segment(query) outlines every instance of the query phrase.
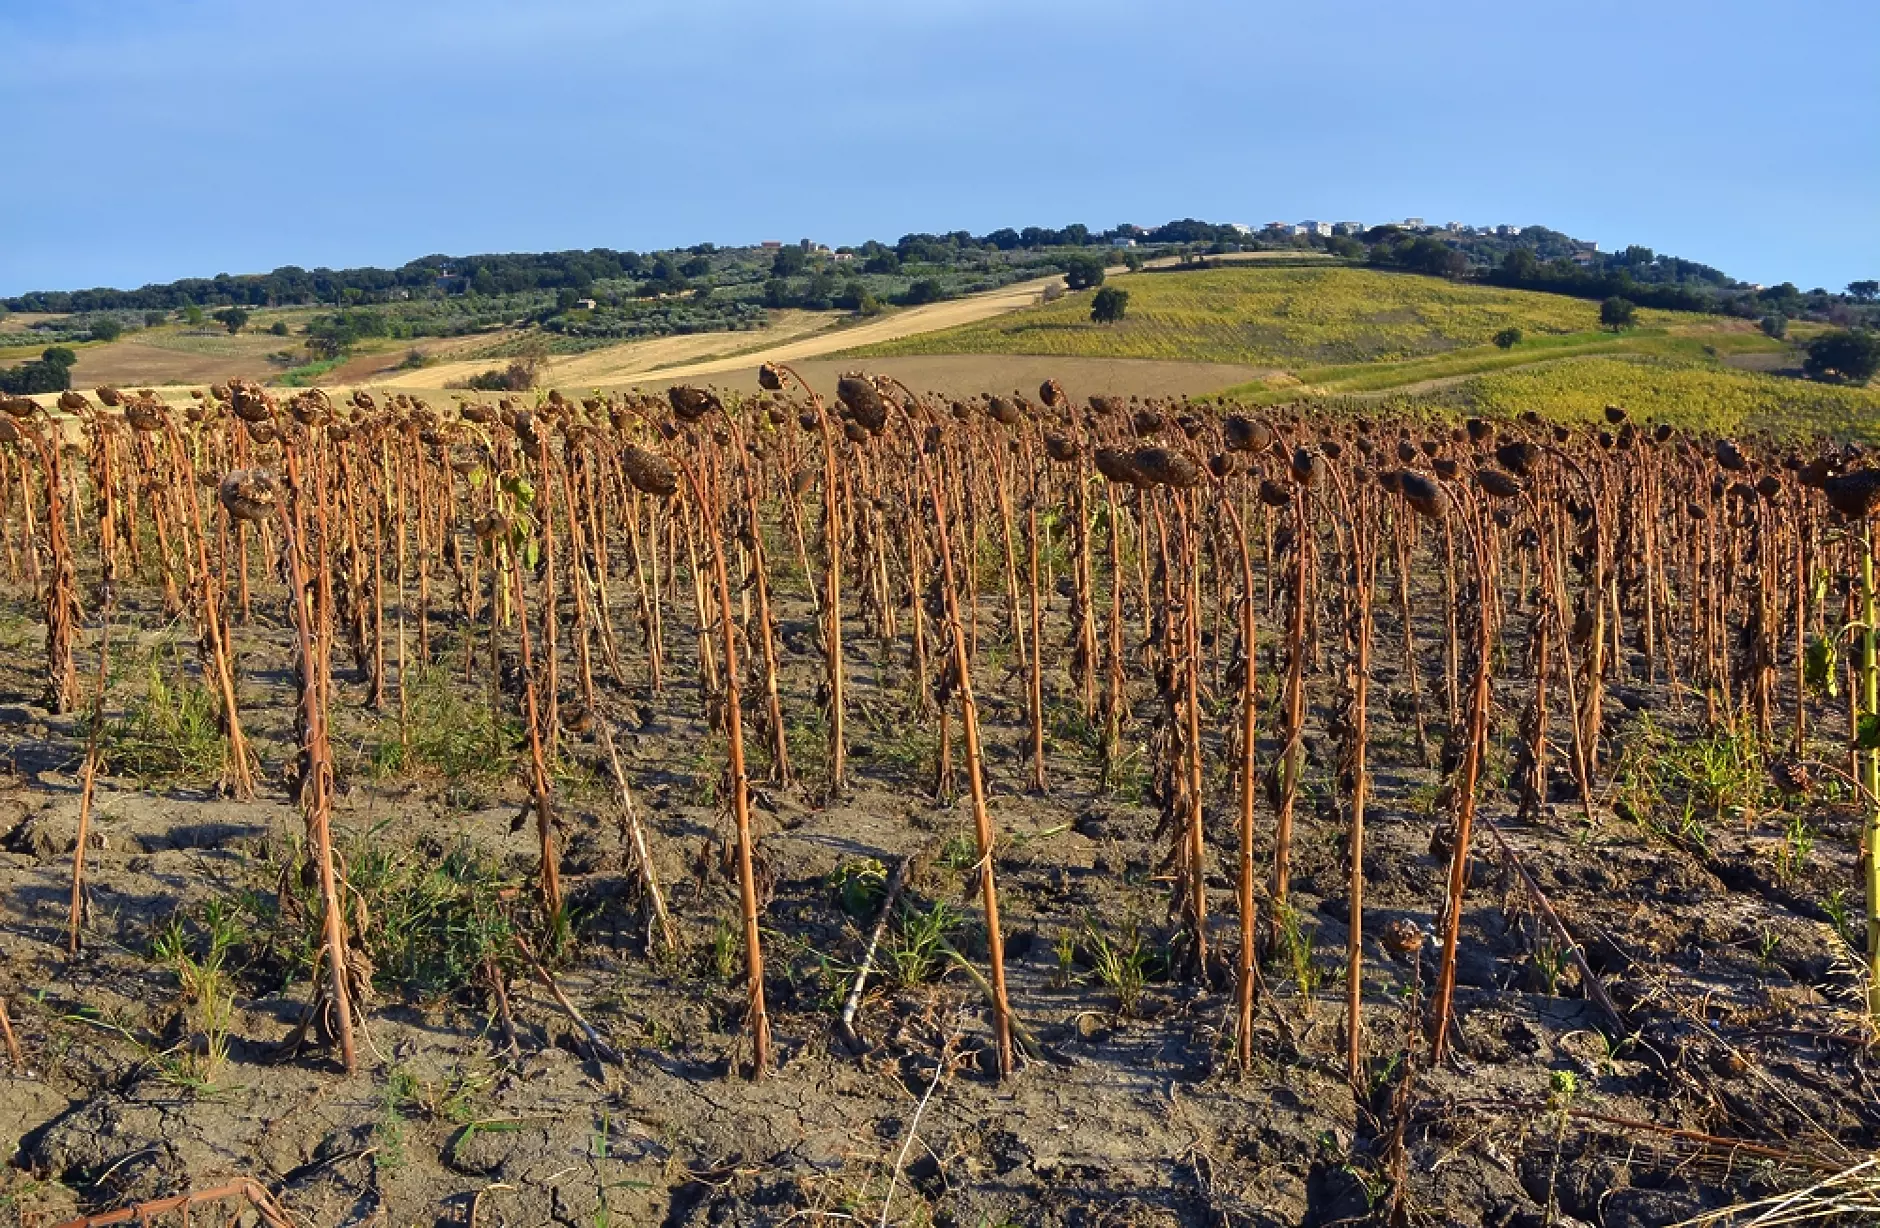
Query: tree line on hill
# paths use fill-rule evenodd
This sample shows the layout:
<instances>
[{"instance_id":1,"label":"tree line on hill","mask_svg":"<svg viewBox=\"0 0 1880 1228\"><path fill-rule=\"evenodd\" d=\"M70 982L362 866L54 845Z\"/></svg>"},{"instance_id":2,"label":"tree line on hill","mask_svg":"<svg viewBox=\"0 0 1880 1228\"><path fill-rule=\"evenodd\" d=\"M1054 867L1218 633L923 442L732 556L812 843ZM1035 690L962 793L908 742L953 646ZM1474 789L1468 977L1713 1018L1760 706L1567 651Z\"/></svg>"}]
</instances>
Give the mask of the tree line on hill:
<instances>
[{"instance_id":1,"label":"tree line on hill","mask_svg":"<svg viewBox=\"0 0 1880 1228\"><path fill-rule=\"evenodd\" d=\"M310 359L331 361L368 339L461 335L519 326L538 328L552 346L580 348L610 339L758 327L766 309L846 310L862 316L990 289L1026 278L1061 272L1071 291L1096 288L1117 252L1134 269L1146 255L1178 254L1184 264L1210 255L1250 249L1319 251L1376 267L1599 300L1604 320L1615 302L1671 310L1722 312L1760 321L1765 333L1780 338L1792 318L1867 329L1880 323L1880 281L1854 281L1844 293L1746 285L1707 265L1632 246L1614 254L1540 225L1507 231L1338 226L1328 235L1272 225L1261 231L1189 218L1150 228L1122 225L1098 232L1085 225L907 234L892 244L876 241L831 250L809 242L731 248L709 244L643 254L613 249L422 258L398 268L304 269L290 265L265 274L186 279L129 290L39 291L0 301L1 308L59 315L32 328L55 346L114 339L139 323L151 328L173 318L198 327L210 316L236 333L255 309L319 305L333 307L299 325ZM47 385L65 370L40 359L6 374L13 383ZM1858 360L1820 363L1823 374L1859 368ZM289 326L276 320L268 331L285 337Z\"/></svg>"},{"instance_id":2,"label":"tree line on hill","mask_svg":"<svg viewBox=\"0 0 1880 1228\"><path fill-rule=\"evenodd\" d=\"M1612 254L1542 226L1525 227L1518 236L1476 231L1414 231L1386 224L1357 234L1294 235L1280 227L1252 233L1241 227L1182 218L1151 229L1124 225L1100 231L1082 225L904 235L892 245L876 241L830 252L806 242L773 249L725 248L707 243L673 251L646 253L599 248L580 251L423 257L398 268L305 269L288 265L268 273L184 279L127 290L34 291L3 300L7 310L63 314L176 311L192 306L253 308L322 305L348 308L413 299L476 298L566 291L577 300L602 283L631 282L634 296L656 298L694 290L758 282L765 305L866 310L875 305L854 291L861 275L895 274L913 266L931 273L968 264L983 266L991 254L1033 253L1062 269L1061 249L1109 248L1115 241L1216 252L1250 248L1315 248L1379 266L1597 299L1620 296L1645 307L1728 312L1750 318L1868 314L1878 289L1874 281L1855 281L1842 296L1818 289L1804 293L1791 285L1748 287L1712 267L1634 246ZM891 300L911 305L953 292L940 276L916 277ZM846 279L831 265L851 261Z\"/></svg>"}]
</instances>

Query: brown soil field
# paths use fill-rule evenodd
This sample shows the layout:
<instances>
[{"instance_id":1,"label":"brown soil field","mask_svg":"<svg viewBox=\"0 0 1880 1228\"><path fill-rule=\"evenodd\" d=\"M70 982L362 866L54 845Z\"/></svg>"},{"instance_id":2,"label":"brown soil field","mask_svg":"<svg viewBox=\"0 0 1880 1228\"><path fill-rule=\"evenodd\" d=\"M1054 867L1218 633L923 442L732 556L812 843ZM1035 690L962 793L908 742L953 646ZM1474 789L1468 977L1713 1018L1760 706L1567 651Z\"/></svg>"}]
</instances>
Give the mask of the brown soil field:
<instances>
[{"instance_id":1,"label":"brown soil field","mask_svg":"<svg viewBox=\"0 0 1880 1228\"><path fill-rule=\"evenodd\" d=\"M537 382L544 387L584 388L619 385L620 373L647 370L767 347L829 327L840 316L830 313L785 310L772 312L770 326L760 331L696 333L628 342L579 354L550 357ZM451 360L447 351L443 362L417 370L396 372L376 380L336 378L330 383L368 383L374 387L438 391L448 384L461 383L481 372L500 367L508 360L492 358ZM493 337L476 338L476 348L489 344Z\"/></svg>"},{"instance_id":2,"label":"brown soil field","mask_svg":"<svg viewBox=\"0 0 1880 1228\"><path fill-rule=\"evenodd\" d=\"M1535 804L1524 814L1511 756L1528 699L1528 564L1509 532L1484 765L1459 930L1452 1055L1432 1065L1425 1029L1437 944L1385 948L1387 925L1429 936L1446 890L1458 734L1444 692L1468 664L1448 640L1473 599L1448 569L1456 539L1406 514L1407 564L1383 552L1372 653L1361 1004L1367 1063L1355 1087L1344 1072L1345 947L1353 915L1340 754L1347 734L1341 516L1311 518L1326 577L1311 632L1287 907L1258 894L1270 930L1247 1070L1234 1068L1237 676L1255 678L1257 866L1273 858L1288 573L1271 562L1294 530L1242 491L1187 501L1090 482L1090 525L1131 524L1119 580L1098 548L1097 607L1116 593L1127 678L1122 744L1107 774L1076 651L1068 468L1042 468L1038 634L1007 592L997 503L972 499L965 604L1011 1001L1033 1042L1013 1078L997 1080L989 1016L972 974L989 956L959 730L943 759L913 630L935 589L886 558L879 574L919 597L870 599L871 567L844 577L849 784L827 787L820 608L779 499L764 510L790 782L750 765L775 1074L751 1083L722 704L707 679L717 620L700 614L686 537L650 501L610 507L601 555L513 573L525 595L553 576L612 574L609 616L562 596L527 619L558 634L549 813L569 908L558 932L532 906L538 838L524 719L527 668L514 625L493 635L473 520L496 483L453 478L446 546L420 548L378 465L332 441L318 471L345 473L359 542L403 536L412 572L398 576L390 542L363 571L347 534L320 553L347 594L333 610L334 831L353 922L369 932L358 1071L345 1075L323 1043L293 1044L309 1004L307 828L286 787L299 751L293 607L270 559L278 531L209 534L226 589L241 719L259 762L259 796L235 802L215 789L221 747L192 615L164 601L164 543L147 523L104 596L95 525L79 533L77 674L88 697L107 618L111 656L89 837L83 951L64 949L90 725L82 704L45 707L47 640L16 450L0 475L0 981L22 1057L0 1056L0 1214L31 1228L252 1177L301 1225L394 1224L739 1226L862 1222L942 1228L1382 1224L1658 1228L1850 1168L1880 1143L1874 1060L1845 934L1863 819L1845 797L1784 798L1761 788L1763 758L1705 723L1704 700L1666 678L1627 611L1598 728L1606 762L1589 802L1577 799L1561 726ZM1151 774L1175 709L1152 667L1177 585L1195 588L1200 880L1215 959L1196 966L1171 899L1169 780ZM1259 641L1237 651L1238 571L1216 550L1225 497L1247 502ZM883 484L854 538L900 550L924 521L919 503ZM953 435L980 481L1028 452L982 415ZM664 947L640 871L632 823L642 822L677 938ZM1045 789L1033 786L1025 641L1037 649ZM892 433L842 453L855 482L887 482ZM1806 700L1817 749L1844 754L1845 703ZM848 1045L839 1014L879 919L883 937ZM1148 560L1157 527L1176 537L1197 525L1196 569ZM1627 470L1583 437L1584 457L1617 492ZM281 457L246 435L211 441L262 464ZM503 944L513 932L543 950L540 975ZM173 474L133 480L146 513ZM1782 720L1796 701L1782 660L1773 702ZM1003 392L1031 376L1010 365L981 390ZM596 711L578 702L580 661L593 671ZM1680 774L1641 785L1639 774L1672 755ZM890 911L884 886L902 864L908 886ZM748 739L767 746L750 685ZM623 795L600 731L618 743Z\"/></svg>"},{"instance_id":3,"label":"brown soil field","mask_svg":"<svg viewBox=\"0 0 1880 1228\"><path fill-rule=\"evenodd\" d=\"M293 339L246 334L234 337L202 338L203 344L214 348L207 352L178 347L196 339L169 340L167 344L155 344L131 337L103 345L86 346L77 350L78 362L72 373L74 387L88 389L103 385L132 387L149 386L203 385L235 378L263 381L273 378L283 368L267 359L268 354L295 347Z\"/></svg>"},{"instance_id":4,"label":"brown soil field","mask_svg":"<svg viewBox=\"0 0 1880 1228\"><path fill-rule=\"evenodd\" d=\"M481 334L472 338L433 338L417 339L401 345L354 354L317 381L321 386L381 386L396 377L410 373L400 369L409 351L415 350L438 363L446 362L462 351L500 341L506 334Z\"/></svg>"},{"instance_id":5,"label":"brown soil field","mask_svg":"<svg viewBox=\"0 0 1880 1228\"><path fill-rule=\"evenodd\" d=\"M851 323L844 313L774 312L772 327L761 332L697 334L626 343L582 354L549 359L538 382L541 386L616 387L663 381L697 380L705 376L753 371L764 361L796 361L857 346L971 322L1037 303L1047 285L1062 282L1056 276L1017 284L980 295L897 311L875 320ZM459 362L397 374L372 385L437 393L447 385L501 364L494 360Z\"/></svg>"}]
</instances>

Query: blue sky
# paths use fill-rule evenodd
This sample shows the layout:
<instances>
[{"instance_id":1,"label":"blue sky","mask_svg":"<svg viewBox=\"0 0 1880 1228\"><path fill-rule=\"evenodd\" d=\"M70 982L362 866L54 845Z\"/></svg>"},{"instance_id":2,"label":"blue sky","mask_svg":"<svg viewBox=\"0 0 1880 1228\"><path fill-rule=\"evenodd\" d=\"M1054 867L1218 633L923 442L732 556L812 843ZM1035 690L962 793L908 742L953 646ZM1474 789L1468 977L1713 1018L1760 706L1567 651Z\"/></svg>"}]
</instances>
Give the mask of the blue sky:
<instances>
[{"instance_id":1,"label":"blue sky","mask_svg":"<svg viewBox=\"0 0 1880 1228\"><path fill-rule=\"evenodd\" d=\"M395 265L425 254L816 239L836 244L926 230L1160 222L1178 216L1251 223L1308 218L1543 223L1612 248L1634 242L1715 265L1743 279L1834 287L1880 273L1880 5L1868 0L1529 3L1522 0L1062 3L1045 0L834 0L818 3L627 0L0 0L0 294L306 266Z\"/></svg>"}]
</instances>

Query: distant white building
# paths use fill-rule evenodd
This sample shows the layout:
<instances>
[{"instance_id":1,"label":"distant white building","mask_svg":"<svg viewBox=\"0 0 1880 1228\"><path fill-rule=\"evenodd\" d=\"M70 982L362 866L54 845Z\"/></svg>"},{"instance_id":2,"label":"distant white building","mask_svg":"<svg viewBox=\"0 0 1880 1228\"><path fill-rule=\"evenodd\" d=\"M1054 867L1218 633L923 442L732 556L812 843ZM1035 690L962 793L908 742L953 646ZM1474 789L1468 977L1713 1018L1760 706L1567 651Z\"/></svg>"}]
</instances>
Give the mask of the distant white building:
<instances>
[{"instance_id":1,"label":"distant white building","mask_svg":"<svg viewBox=\"0 0 1880 1228\"><path fill-rule=\"evenodd\" d=\"M1363 234L1367 227L1360 221L1347 221L1337 224L1334 228L1335 233L1342 233L1348 236L1357 236Z\"/></svg>"},{"instance_id":2,"label":"distant white building","mask_svg":"<svg viewBox=\"0 0 1880 1228\"><path fill-rule=\"evenodd\" d=\"M1137 246L1137 240L1131 237L1122 235L1118 235L1111 238L1111 246L1117 248L1133 248Z\"/></svg>"},{"instance_id":3,"label":"distant white building","mask_svg":"<svg viewBox=\"0 0 1880 1228\"><path fill-rule=\"evenodd\" d=\"M1512 225L1502 224L1495 227L1495 232L1498 236L1507 237L1514 237L1519 235L1522 231L1523 227Z\"/></svg>"},{"instance_id":4,"label":"distant white building","mask_svg":"<svg viewBox=\"0 0 1880 1228\"><path fill-rule=\"evenodd\" d=\"M1301 232L1314 235L1329 237L1333 231L1332 223L1310 220L1301 223Z\"/></svg>"},{"instance_id":5,"label":"distant white building","mask_svg":"<svg viewBox=\"0 0 1880 1228\"><path fill-rule=\"evenodd\" d=\"M1236 223L1230 223L1228 227L1240 235L1250 235L1254 233L1252 228L1246 224Z\"/></svg>"},{"instance_id":6,"label":"distant white building","mask_svg":"<svg viewBox=\"0 0 1880 1228\"><path fill-rule=\"evenodd\" d=\"M1455 221L1451 221L1445 224L1445 230L1450 233L1461 233L1466 229L1462 223Z\"/></svg>"},{"instance_id":7,"label":"distant white building","mask_svg":"<svg viewBox=\"0 0 1880 1228\"><path fill-rule=\"evenodd\" d=\"M1307 226L1303 223L1299 223L1288 226L1287 228L1292 236L1301 236L1307 234Z\"/></svg>"},{"instance_id":8,"label":"distant white building","mask_svg":"<svg viewBox=\"0 0 1880 1228\"><path fill-rule=\"evenodd\" d=\"M1416 230L1424 228L1424 220L1420 217L1406 217L1401 224L1404 228Z\"/></svg>"}]
</instances>

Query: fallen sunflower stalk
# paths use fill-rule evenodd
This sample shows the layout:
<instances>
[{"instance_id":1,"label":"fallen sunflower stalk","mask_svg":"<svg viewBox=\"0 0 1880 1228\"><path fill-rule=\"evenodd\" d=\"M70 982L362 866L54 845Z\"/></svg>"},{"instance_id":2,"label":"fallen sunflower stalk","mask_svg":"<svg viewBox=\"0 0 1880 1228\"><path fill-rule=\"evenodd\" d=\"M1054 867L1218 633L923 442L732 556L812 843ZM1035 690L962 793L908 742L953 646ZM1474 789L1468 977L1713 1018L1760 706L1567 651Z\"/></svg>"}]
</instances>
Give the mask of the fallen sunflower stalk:
<instances>
[{"instance_id":1,"label":"fallen sunflower stalk","mask_svg":"<svg viewBox=\"0 0 1880 1228\"><path fill-rule=\"evenodd\" d=\"M108 1225L130 1223L147 1224L161 1216L180 1213L184 1223L188 1223L190 1211L196 1207L239 1199L247 1204L269 1228L294 1228L293 1223L265 1187L250 1178L243 1177L220 1185L179 1195L139 1203L94 1216L84 1216L61 1223L54 1228L104 1228Z\"/></svg>"}]
</instances>

